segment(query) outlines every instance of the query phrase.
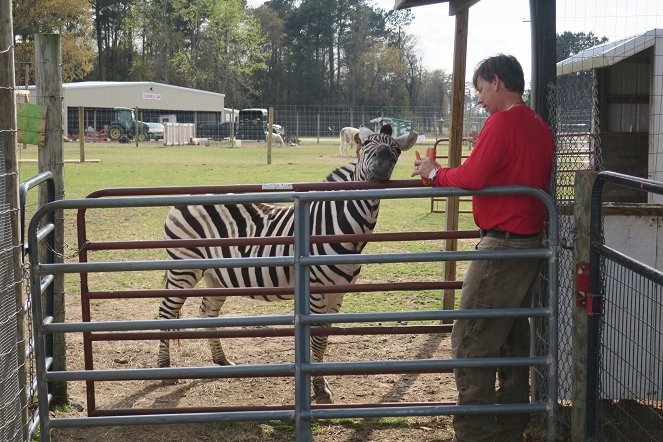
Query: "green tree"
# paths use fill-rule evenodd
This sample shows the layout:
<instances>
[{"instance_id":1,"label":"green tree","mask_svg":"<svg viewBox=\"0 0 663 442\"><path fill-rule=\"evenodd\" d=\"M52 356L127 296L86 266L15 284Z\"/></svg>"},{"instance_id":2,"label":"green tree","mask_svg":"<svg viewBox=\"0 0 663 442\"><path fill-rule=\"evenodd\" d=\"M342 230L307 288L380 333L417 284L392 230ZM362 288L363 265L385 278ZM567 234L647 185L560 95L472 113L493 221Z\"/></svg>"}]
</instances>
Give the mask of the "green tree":
<instances>
[{"instance_id":1,"label":"green tree","mask_svg":"<svg viewBox=\"0 0 663 442\"><path fill-rule=\"evenodd\" d=\"M607 42L609 38L605 37L597 38L592 32L586 34L583 32L573 33L566 31L561 34L556 34L556 61L560 61L591 47Z\"/></svg>"},{"instance_id":2,"label":"green tree","mask_svg":"<svg viewBox=\"0 0 663 442\"><path fill-rule=\"evenodd\" d=\"M88 0L68 0L65 8L60 0L22 0L12 2L13 26L13 31L17 41L15 49L15 60L19 62L34 63L34 35L38 33L61 33L62 76L65 83L84 79L92 69L94 57L92 29L92 18L89 12L89 5ZM28 74L30 79L34 79L34 67L30 66ZM17 74L24 75L24 70L18 69ZM23 81L19 79L18 83L22 85Z\"/></svg>"},{"instance_id":3,"label":"green tree","mask_svg":"<svg viewBox=\"0 0 663 442\"><path fill-rule=\"evenodd\" d=\"M247 103L259 93L254 82L255 74L266 68L264 61L268 54L264 48L265 38L255 17L245 6L245 0L226 0L222 1L200 0L193 2L186 0L175 0L173 4L176 12L186 25L186 45L175 53L171 60L177 71L186 81L188 86L226 94L226 100L234 105L239 106Z\"/></svg>"}]
</instances>

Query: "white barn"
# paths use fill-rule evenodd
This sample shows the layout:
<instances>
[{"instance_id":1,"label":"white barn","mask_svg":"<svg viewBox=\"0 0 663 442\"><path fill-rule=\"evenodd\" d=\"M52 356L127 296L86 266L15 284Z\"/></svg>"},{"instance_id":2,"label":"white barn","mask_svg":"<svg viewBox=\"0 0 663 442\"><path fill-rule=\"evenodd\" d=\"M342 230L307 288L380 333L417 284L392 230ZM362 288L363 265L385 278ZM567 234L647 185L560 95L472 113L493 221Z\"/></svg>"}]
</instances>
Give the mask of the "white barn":
<instances>
[{"instance_id":1,"label":"white barn","mask_svg":"<svg viewBox=\"0 0 663 442\"><path fill-rule=\"evenodd\" d=\"M113 119L113 108L118 107L136 108L139 119L148 122L213 123L231 121L233 113L236 119L238 111L225 108L225 94L152 82L112 82L91 81L63 84L63 124L66 134L78 133L79 108L84 108L85 127L93 126L98 131ZM35 87L29 87L30 102L36 102Z\"/></svg>"}]
</instances>

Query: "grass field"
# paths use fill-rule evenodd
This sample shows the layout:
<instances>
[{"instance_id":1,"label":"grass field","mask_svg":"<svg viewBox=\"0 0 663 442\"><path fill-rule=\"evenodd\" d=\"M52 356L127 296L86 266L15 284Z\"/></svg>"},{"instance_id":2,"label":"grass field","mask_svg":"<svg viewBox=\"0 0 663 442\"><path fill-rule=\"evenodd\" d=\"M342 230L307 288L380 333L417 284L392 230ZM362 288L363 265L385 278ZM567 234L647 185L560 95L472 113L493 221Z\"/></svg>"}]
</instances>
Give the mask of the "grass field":
<instances>
[{"instance_id":1,"label":"grass field","mask_svg":"<svg viewBox=\"0 0 663 442\"><path fill-rule=\"evenodd\" d=\"M266 143L243 142L242 147L230 148L226 143L207 146L165 146L152 142L139 144L89 143L85 145L86 163L79 163L80 148L78 143L65 143L64 158L65 199L82 198L99 189L125 187L314 182L321 182L328 173L351 160L340 156L337 139L303 139L299 146L272 148L270 165L267 160ZM99 241L161 239L167 208L130 208L87 211L87 238ZM430 199L383 200L376 232L436 231L445 229L445 214L430 212ZM441 262L416 264L396 264L364 265L361 281L439 281L443 271ZM344 306L352 311L402 309L413 304L420 308L439 308L440 293L416 293L403 304L401 295L378 294L363 296L360 305L354 305L349 297ZM160 287L161 275L132 272L112 275L100 281L97 289L114 290L125 288ZM443 241L373 243L366 246L365 253L416 252L442 250ZM163 251L96 252L94 260L162 259ZM410 179L415 150L424 151L431 143L422 143L403 153L393 175L392 179ZM20 180L24 181L37 173L36 148L19 149ZM65 255L73 257L77 250L75 211L65 212ZM471 215L461 214L460 229L475 229ZM459 241L460 249L473 247L475 240ZM68 278L68 290L76 290L77 278ZM465 268L465 262L458 264L461 276ZM35 201L36 190L29 200ZM269 309L270 303L261 308Z\"/></svg>"}]
</instances>

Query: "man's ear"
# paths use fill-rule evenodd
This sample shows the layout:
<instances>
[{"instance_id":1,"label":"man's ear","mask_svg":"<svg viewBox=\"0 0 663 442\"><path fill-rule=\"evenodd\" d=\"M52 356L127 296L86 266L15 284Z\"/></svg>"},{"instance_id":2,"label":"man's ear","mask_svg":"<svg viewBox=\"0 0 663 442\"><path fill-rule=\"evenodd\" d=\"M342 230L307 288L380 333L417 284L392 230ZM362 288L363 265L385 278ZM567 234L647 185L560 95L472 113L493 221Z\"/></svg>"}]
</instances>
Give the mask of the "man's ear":
<instances>
[{"instance_id":1,"label":"man's ear","mask_svg":"<svg viewBox=\"0 0 663 442\"><path fill-rule=\"evenodd\" d=\"M504 85L504 84L500 77L496 74L494 75L493 81L495 84L495 88L496 90L500 90Z\"/></svg>"}]
</instances>

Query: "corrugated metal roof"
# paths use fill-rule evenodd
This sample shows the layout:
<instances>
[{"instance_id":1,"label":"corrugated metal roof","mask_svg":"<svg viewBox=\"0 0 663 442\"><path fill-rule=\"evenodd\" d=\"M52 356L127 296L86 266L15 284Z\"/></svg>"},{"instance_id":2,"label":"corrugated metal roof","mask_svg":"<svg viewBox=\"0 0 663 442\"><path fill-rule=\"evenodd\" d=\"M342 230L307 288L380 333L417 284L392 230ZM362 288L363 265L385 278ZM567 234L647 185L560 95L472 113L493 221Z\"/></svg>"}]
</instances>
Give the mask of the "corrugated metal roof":
<instances>
[{"instance_id":1,"label":"corrugated metal roof","mask_svg":"<svg viewBox=\"0 0 663 442\"><path fill-rule=\"evenodd\" d=\"M654 46L657 38L663 38L663 29L653 29L644 33L612 42L607 42L582 51L568 58L557 63L557 76L586 71L599 68L610 66L624 59L632 56L650 47Z\"/></svg>"},{"instance_id":2,"label":"corrugated metal roof","mask_svg":"<svg viewBox=\"0 0 663 442\"><path fill-rule=\"evenodd\" d=\"M102 81L87 81L85 82L63 83L63 88L68 89L104 88L120 87L125 88L136 86L149 88L150 87L162 87L167 89L171 89L189 92L194 92L221 97L225 97L225 94L177 86L154 82L145 81L141 82Z\"/></svg>"}]
</instances>

